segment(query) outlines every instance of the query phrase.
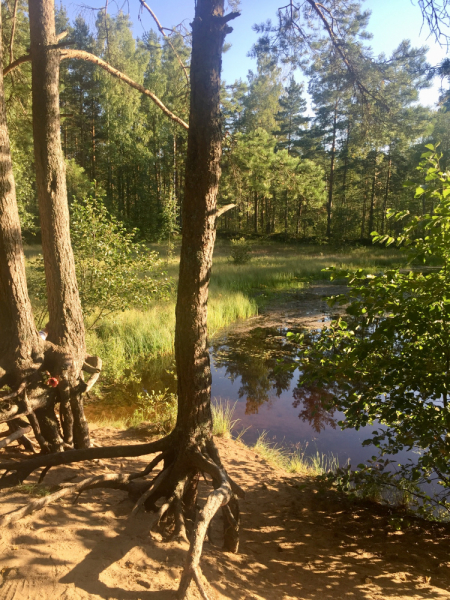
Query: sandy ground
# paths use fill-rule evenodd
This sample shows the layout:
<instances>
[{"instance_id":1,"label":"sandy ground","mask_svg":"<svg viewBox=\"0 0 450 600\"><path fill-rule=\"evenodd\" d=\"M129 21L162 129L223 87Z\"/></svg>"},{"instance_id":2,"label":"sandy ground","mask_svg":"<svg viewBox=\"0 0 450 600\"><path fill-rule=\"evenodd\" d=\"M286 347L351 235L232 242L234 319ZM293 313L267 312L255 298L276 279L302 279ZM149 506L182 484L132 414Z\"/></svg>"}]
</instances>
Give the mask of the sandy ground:
<instances>
[{"instance_id":1,"label":"sandy ground","mask_svg":"<svg viewBox=\"0 0 450 600\"><path fill-rule=\"evenodd\" d=\"M218 440L222 457L229 471L246 490L246 498L241 501L242 522L240 551L234 555L221 552L221 517L216 518L211 542L205 543L202 565L213 599L321 600L450 599L450 526L427 523L412 519L405 531L396 531L392 524L397 516L385 507L366 503L353 503L334 492L320 490L315 483L274 469L245 446L229 440ZM164 541L159 533L149 533L149 515L143 512L133 519L129 517L133 504L123 491L99 490L84 493L74 505L71 497L0 530L0 600L76 600L80 599L129 600L174 600L186 550L183 544ZM58 467L47 474L47 484L115 470L135 471L149 462L146 457L141 459L112 460L101 463L84 463L76 468ZM102 445L141 442L136 433L104 428L93 429L93 438ZM6 513L31 499L28 494L8 490L0 492L0 513ZM0 450L0 460L15 455L11 445L7 452ZM192 589L191 598L199 599L198 591Z\"/></svg>"}]
</instances>

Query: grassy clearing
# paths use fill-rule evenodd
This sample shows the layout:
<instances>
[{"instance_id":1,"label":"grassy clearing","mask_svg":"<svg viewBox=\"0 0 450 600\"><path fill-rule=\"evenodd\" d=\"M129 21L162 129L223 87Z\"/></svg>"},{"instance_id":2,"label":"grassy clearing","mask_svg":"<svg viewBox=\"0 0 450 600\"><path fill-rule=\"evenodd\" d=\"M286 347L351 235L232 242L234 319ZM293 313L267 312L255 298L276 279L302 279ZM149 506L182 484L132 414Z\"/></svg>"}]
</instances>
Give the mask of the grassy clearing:
<instances>
[{"instance_id":1,"label":"grassy clearing","mask_svg":"<svg viewBox=\"0 0 450 600\"><path fill-rule=\"evenodd\" d=\"M321 270L332 266L345 269L363 269L368 272L378 271L384 268L402 264L403 256L398 250L373 247L358 247L335 250L326 246L296 246L273 243L252 243L251 262L243 265L235 265L229 261L230 244L224 241L218 241L214 257L214 265L211 283L211 289L240 291L244 293L251 293L257 290L277 291L304 287L312 280L329 279L329 275Z\"/></svg>"}]
</instances>

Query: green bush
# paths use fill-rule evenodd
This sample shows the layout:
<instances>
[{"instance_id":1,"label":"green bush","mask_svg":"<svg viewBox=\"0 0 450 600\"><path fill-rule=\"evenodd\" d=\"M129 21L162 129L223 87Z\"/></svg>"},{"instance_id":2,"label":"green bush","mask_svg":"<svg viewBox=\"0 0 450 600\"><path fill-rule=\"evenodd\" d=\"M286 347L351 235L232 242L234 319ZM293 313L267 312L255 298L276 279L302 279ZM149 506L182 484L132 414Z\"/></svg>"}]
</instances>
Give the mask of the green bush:
<instances>
[{"instance_id":1,"label":"green bush","mask_svg":"<svg viewBox=\"0 0 450 600\"><path fill-rule=\"evenodd\" d=\"M130 426L136 426L144 422L148 422L154 425L157 432L163 434L169 433L175 428L177 413L177 395L169 392L166 388L165 392L159 393L154 391L148 392L146 391L139 395L137 402L138 407L134 412L130 420Z\"/></svg>"},{"instance_id":2,"label":"green bush","mask_svg":"<svg viewBox=\"0 0 450 600\"><path fill-rule=\"evenodd\" d=\"M150 306L154 299L167 295L171 288L171 282L160 269L161 263L156 252L149 250L145 244L136 241L137 230L128 231L121 221L109 214L101 199L89 198L82 200L74 199L71 208L71 237L74 254L78 286L84 315L88 318L87 325L91 328L97 325L101 319L108 315L132 308L144 309ZM46 306L43 260L41 256L31 261L34 273L30 277L31 296L40 304Z\"/></svg>"},{"instance_id":3,"label":"green bush","mask_svg":"<svg viewBox=\"0 0 450 600\"><path fill-rule=\"evenodd\" d=\"M251 259L251 247L248 241L243 237L235 239L231 239L231 259L233 263L239 265L243 264L247 264Z\"/></svg>"},{"instance_id":4,"label":"green bush","mask_svg":"<svg viewBox=\"0 0 450 600\"><path fill-rule=\"evenodd\" d=\"M367 275L361 270L347 274L350 290L348 295L334 299L347 305L347 317L334 320L318 334L293 336L298 342L302 374L299 385L323 387L323 402L337 406L346 416L340 427L357 429L378 422L365 444L377 447L380 454L366 464L360 464L355 472L347 468L338 473L337 482L341 489L373 485L374 479L387 487L396 488L418 503L417 510L425 512L435 505L450 513L450 408L450 184L449 175L440 171L438 155L432 145L424 155L425 183L416 189L416 197L420 197L426 206L434 207L432 213L409 219L398 238L373 234L375 241L398 244L407 248L411 263L421 261L424 267L405 270L391 269L379 275ZM401 466L388 457L404 450L412 451L411 459ZM427 494L424 485L439 483L434 496ZM409 218L408 212L389 215L398 221ZM440 265L429 269L429 263Z\"/></svg>"}]
</instances>

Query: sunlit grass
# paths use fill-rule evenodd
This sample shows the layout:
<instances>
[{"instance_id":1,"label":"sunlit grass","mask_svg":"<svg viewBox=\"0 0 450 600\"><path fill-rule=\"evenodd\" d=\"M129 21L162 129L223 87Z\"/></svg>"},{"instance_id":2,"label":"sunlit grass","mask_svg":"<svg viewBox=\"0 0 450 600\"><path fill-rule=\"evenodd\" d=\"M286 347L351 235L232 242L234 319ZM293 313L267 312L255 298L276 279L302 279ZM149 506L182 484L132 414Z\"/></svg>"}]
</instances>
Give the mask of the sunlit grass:
<instances>
[{"instance_id":1,"label":"sunlit grass","mask_svg":"<svg viewBox=\"0 0 450 600\"><path fill-rule=\"evenodd\" d=\"M122 378L128 371L133 369L138 361L155 359L159 356L173 354L175 327L175 301L158 302L150 309L143 311L132 309L105 319L100 324L98 328L87 333L87 346L90 353L102 357L104 366L103 377L107 380ZM258 313L258 308L255 301L240 292L230 292L219 294L212 294L208 307L208 328L210 337L223 328L240 319L246 319Z\"/></svg>"},{"instance_id":2,"label":"sunlit grass","mask_svg":"<svg viewBox=\"0 0 450 600\"><path fill-rule=\"evenodd\" d=\"M237 419L233 419L236 403L233 404L214 398L211 404L213 427L213 435L225 438L231 438L233 428L239 420Z\"/></svg>"},{"instance_id":3,"label":"sunlit grass","mask_svg":"<svg viewBox=\"0 0 450 600\"><path fill-rule=\"evenodd\" d=\"M397 250L373 247L355 247L337 251L323 246L310 246L270 244L253 244L252 262L242 265L236 265L230 262L228 257L229 247L225 241L218 244L214 257L214 265L211 283L212 289L226 289L247 292L258 290L276 290L303 288L312 280L328 280L330 275L322 270L328 267L353 270L361 269L372 272L402 264L402 256Z\"/></svg>"},{"instance_id":4,"label":"sunlit grass","mask_svg":"<svg viewBox=\"0 0 450 600\"><path fill-rule=\"evenodd\" d=\"M280 445L269 440L267 431L262 431L253 447L254 451L271 465L275 467L280 468L290 473L295 474L309 476L318 476L330 471L335 471L339 465L338 459L334 455L321 453L317 452L311 455L306 455L306 451L297 450L292 452Z\"/></svg>"}]
</instances>

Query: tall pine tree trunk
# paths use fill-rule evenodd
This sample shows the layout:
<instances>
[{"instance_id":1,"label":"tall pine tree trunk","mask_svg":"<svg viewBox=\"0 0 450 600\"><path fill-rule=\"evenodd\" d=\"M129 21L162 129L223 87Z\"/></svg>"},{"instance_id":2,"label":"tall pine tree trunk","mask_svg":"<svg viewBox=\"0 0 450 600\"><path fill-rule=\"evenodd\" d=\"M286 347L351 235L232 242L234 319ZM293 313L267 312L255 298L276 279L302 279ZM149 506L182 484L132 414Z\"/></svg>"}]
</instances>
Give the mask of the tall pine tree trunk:
<instances>
[{"instance_id":1,"label":"tall pine tree trunk","mask_svg":"<svg viewBox=\"0 0 450 600\"><path fill-rule=\"evenodd\" d=\"M54 4L53 0L29 0L30 28L30 45L32 60L33 131L37 186L42 236L42 245L45 267L50 322L49 327L49 340L60 346L69 348L72 357L80 368L85 355L84 324L76 279L74 258L70 240L69 220L65 168L60 139L59 94L59 52L50 48L56 44Z\"/></svg>"},{"instance_id":2,"label":"tall pine tree trunk","mask_svg":"<svg viewBox=\"0 0 450 600\"><path fill-rule=\"evenodd\" d=\"M332 142L330 164L329 186L328 189L327 212L327 237L331 237L331 229L332 209L333 203L334 181L335 160L336 148L336 141L337 119L337 106L338 102L336 99L334 110L333 123Z\"/></svg>"},{"instance_id":3,"label":"tall pine tree trunk","mask_svg":"<svg viewBox=\"0 0 450 600\"><path fill-rule=\"evenodd\" d=\"M387 209L387 204L388 200L391 170L392 161L390 149L389 147L388 161L388 165L386 179L385 190L383 202L382 216L381 229L381 233L384 234L385 232L385 224Z\"/></svg>"},{"instance_id":4,"label":"tall pine tree trunk","mask_svg":"<svg viewBox=\"0 0 450 600\"><path fill-rule=\"evenodd\" d=\"M12 387L18 386L43 360L43 342L39 337L34 322L31 305L28 294L25 270L25 265L18 209L16 199L15 183L13 173L4 99L3 75L0 71L0 145L1 149L0 164L0 340L0 377L1 387L7 384ZM2 64L2 38L0 34L0 64ZM2 30L0 14L0 32Z\"/></svg>"},{"instance_id":5,"label":"tall pine tree trunk","mask_svg":"<svg viewBox=\"0 0 450 600\"><path fill-rule=\"evenodd\" d=\"M81 378L81 372L86 356L84 324L76 277L74 258L70 238L65 166L60 137L59 86L59 51L53 47L56 43L54 4L53 0L29 0L30 28L30 49L32 61L32 88L34 148L41 229L49 314L48 339L58 347L49 369L51 374L59 378L58 392L61 403L61 423L64 443L82 448L90 446L88 425L84 413L82 395L85 385ZM61 451L62 447L59 425L51 405L47 414L42 417L48 436L48 440L52 449Z\"/></svg>"},{"instance_id":6,"label":"tall pine tree trunk","mask_svg":"<svg viewBox=\"0 0 450 600\"><path fill-rule=\"evenodd\" d=\"M369 237L374 229L375 202L376 198L376 183L377 179L376 164L376 152L374 158L374 163L372 181L371 195L369 211L368 231Z\"/></svg>"}]
</instances>

